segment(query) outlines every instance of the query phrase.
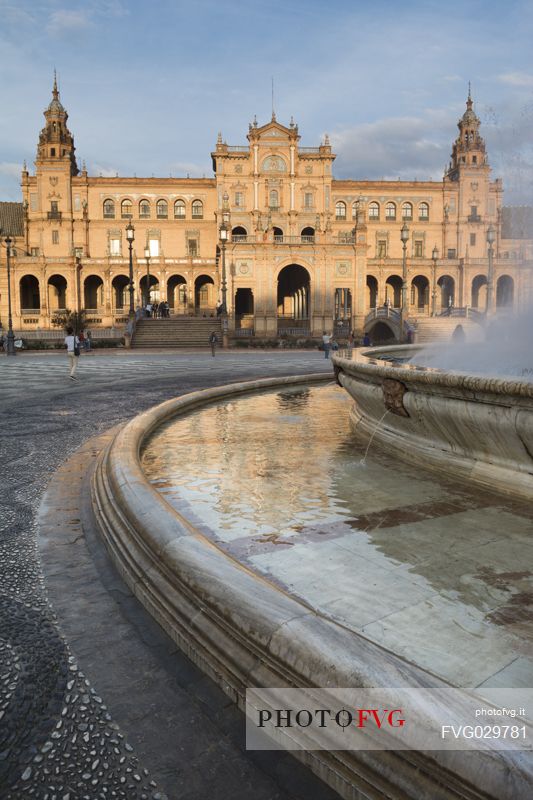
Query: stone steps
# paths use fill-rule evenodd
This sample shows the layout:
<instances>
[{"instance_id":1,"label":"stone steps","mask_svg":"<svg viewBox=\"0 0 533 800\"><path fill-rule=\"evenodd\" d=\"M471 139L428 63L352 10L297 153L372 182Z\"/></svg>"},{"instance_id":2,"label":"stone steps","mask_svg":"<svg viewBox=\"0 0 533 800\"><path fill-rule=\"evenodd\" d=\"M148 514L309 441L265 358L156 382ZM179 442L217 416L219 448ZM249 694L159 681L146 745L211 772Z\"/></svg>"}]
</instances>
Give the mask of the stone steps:
<instances>
[{"instance_id":1,"label":"stone steps","mask_svg":"<svg viewBox=\"0 0 533 800\"><path fill-rule=\"evenodd\" d=\"M190 348L201 347L205 348L209 347L208 339L211 332L215 330L220 344L222 337L220 320L215 318L184 318L154 319L143 319L138 321L132 341L132 348Z\"/></svg>"},{"instance_id":2,"label":"stone steps","mask_svg":"<svg viewBox=\"0 0 533 800\"><path fill-rule=\"evenodd\" d=\"M416 343L421 344L433 342L443 342L450 341L457 325L461 325L465 333L465 337L467 341L482 341L484 338L484 332L482 326L477 322L471 319L462 317L437 317L417 320L416 327Z\"/></svg>"}]
</instances>

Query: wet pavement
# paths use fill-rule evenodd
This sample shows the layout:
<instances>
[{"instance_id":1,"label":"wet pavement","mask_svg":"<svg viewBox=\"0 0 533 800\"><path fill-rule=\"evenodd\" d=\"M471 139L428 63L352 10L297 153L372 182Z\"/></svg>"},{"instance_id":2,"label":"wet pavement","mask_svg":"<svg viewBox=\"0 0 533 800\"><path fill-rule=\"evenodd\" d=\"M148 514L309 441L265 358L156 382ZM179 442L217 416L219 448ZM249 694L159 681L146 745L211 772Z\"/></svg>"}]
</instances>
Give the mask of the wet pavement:
<instances>
[{"instance_id":1,"label":"wet pavement","mask_svg":"<svg viewBox=\"0 0 533 800\"><path fill-rule=\"evenodd\" d=\"M175 508L230 554L327 617L458 687L531 687L533 678L533 512L528 505L494 493L487 493L402 462L371 446L365 459L366 444L356 440L349 428L350 397L338 386L286 389L223 402L172 421L154 434L143 455L143 466L151 481Z\"/></svg>"},{"instance_id":2,"label":"wet pavement","mask_svg":"<svg viewBox=\"0 0 533 800\"><path fill-rule=\"evenodd\" d=\"M80 522L80 503L88 501L83 466L91 462L91 444L62 471L65 494L64 519L56 524L76 533L65 548L65 566L43 559L48 578L44 580L37 545L37 513L52 474L83 444L152 405L187 391L249 378L323 371L326 366L321 352L241 352L188 354L101 352L81 356L77 383L69 381L64 354L23 354L12 359L0 358L0 458L3 468L0 497L0 797L6 800L98 798L215 800L222 797L237 800L295 800L306 797L327 800L336 796L286 754L255 754L244 751L243 721L223 693L172 646L129 594L112 569L100 544ZM148 665L144 683L131 683L131 641L137 657ZM169 737L165 708L175 727L176 738ZM74 551L77 555L71 569L67 565ZM50 580L51 605L46 592Z\"/></svg>"}]
</instances>

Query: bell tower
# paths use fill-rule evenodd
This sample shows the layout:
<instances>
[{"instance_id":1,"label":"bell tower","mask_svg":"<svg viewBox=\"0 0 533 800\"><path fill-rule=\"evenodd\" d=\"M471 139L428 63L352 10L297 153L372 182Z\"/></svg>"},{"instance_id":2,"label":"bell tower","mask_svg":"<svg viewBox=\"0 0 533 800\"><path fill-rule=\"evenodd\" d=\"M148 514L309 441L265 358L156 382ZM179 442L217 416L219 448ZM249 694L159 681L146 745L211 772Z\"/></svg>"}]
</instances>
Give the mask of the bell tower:
<instances>
[{"instance_id":1,"label":"bell tower","mask_svg":"<svg viewBox=\"0 0 533 800\"><path fill-rule=\"evenodd\" d=\"M54 80L52 94L52 100L44 112L46 123L39 136L36 164L37 168L46 166L62 169L67 165L71 176L78 175L78 170L75 158L74 139L67 126L68 114L60 101L56 75L54 71Z\"/></svg>"},{"instance_id":2,"label":"bell tower","mask_svg":"<svg viewBox=\"0 0 533 800\"><path fill-rule=\"evenodd\" d=\"M459 134L453 145L451 161L447 175L450 180L458 180L461 170L465 168L477 170L481 167L488 167L485 143L479 132L481 122L473 110L473 103L469 84L469 89L465 112L458 122Z\"/></svg>"}]
</instances>

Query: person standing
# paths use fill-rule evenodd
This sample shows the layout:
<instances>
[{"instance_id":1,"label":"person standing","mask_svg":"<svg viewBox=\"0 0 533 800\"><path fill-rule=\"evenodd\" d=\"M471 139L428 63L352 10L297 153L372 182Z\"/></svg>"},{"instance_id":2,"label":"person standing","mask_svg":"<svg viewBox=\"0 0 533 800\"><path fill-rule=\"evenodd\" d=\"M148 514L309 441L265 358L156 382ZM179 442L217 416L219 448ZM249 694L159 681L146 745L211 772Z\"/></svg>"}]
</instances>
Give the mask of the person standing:
<instances>
[{"instance_id":1,"label":"person standing","mask_svg":"<svg viewBox=\"0 0 533 800\"><path fill-rule=\"evenodd\" d=\"M69 376L71 380L76 381L78 380L75 375L78 363L80 353L80 349L79 345L80 343L78 336L74 335L74 330L70 325L66 330L67 335L66 336L64 342L67 349L67 354L69 362Z\"/></svg>"},{"instance_id":2,"label":"person standing","mask_svg":"<svg viewBox=\"0 0 533 800\"><path fill-rule=\"evenodd\" d=\"M215 357L215 348L218 341L216 333L212 331L209 336L209 341L208 339L211 348L212 356L213 357Z\"/></svg>"},{"instance_id":3,"label":"person standing","mask_svg":"<svg viewBox=\"0 0 533 800\"><path fill-rule=\"evenodd\" d=\"M326 359L329 358L329 353L331 345L331 336L329 333L328 335L326 331L323 331L322 341L323 343L323 347Z\"/></svg>"},{"instance_id":4,"label":"person standing","mask_svg":"<svg viewBox=\"0 0 533 800\"><path fill-rule=\"evenodd\" d=\"M362 341L362 346L366 347L371 346L371 341L368 332L364 332L364 335Z\"/></svg>"}]
</instances>

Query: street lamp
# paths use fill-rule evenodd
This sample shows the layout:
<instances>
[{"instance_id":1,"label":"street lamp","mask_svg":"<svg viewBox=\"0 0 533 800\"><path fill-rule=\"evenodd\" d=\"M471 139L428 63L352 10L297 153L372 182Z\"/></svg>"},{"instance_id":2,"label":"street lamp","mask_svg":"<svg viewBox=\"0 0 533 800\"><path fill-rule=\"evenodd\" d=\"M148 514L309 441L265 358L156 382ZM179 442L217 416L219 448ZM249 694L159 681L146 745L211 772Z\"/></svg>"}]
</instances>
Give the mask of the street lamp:
<instances>
[{"instance_id":1,"label":"street lamp","mask_svg":"<svg viewBox=\"0 0 533 800\"><path fill-rule=\"evenodd\" d=\"M132 248L135 236L135 230L131 220L126 227L126 236L129 247L129 287L128 287L130 296L129 299L129 315L131 319L134 315L134 294L133 269Z\"/></svg>"},{"instance_id":2,"label":"street lamp","mask_svg":"<svg viewBox=\"0 0 533 800\"><path fill-rule=\"evenodd\" d=\"M151 290L150 267L150 249L147 245L144 250L144 252L147 268L147 283L146 300L145 305L148 305L151 301Z\"/></svg>"},{"instance_id":3,"label":"street lamp","mask_svg":"<svg viewBox=\"0 0 533 800\"><path fill-rule=\"evenodd\" d=\"M433 318L436 314L436 296L437 292L436 283L436 278L437 262L439 255L439 253L436 245L435 245L432 252L433 269L432 282L432 306L431 315Z\"/></svg>"},{"instance_id":4,"label":"street lamp","mask_svg":"<svg viewBox=\"0 0 533 800\"><path fill-rule=\"evenodd\" d=\"M229 232L226 223L223 221L220 226L219 233L221 248L222 277L221 290L222 300L218 312L221 315L227 315L227 283L226 274L225 251Z\"/></svg>"},{"instance_id":5,"label":"street lamp","mask_svg":"<svg viewBox=\"0 0 533 800\"><path fill-rule=\"evenodd\" d=\"M493 270L493 245L496 239L496 232L494 226L491 224L488 229L486 234L486 238L488 246L488 266L487 289L487 296L486 313L488 314L493 312L494 298L493 283L494 279Z\"/></svg>"},{"instance_id":6,"label":"street lamp","mask_svg":"<svg viewBox=\"0 0 533 800\"><path fill-rule=\"evenodd\" d=\"M402 242L403 251L402 272L402 286L401 309L401 318L400 341L405 341L405 332L404 328L407 315L407 245L409 238L409 229L406 223L404 223L401 229L400 237Z\"/></svg>"},{"instance_id":7,"label":"street lamp","mask_svg":"<svg viewBox=\"0 0 533 800\"><path fill-rule=\"evenodd\" d=\"M7 347L6 352L7 356L16 356L15 342L15 338L12 326L11 286L10 269L11 248L12 240L8 235L5 239L6 250L7 268L8 294L8 322Z\"/></svg>"}]
</instances>

